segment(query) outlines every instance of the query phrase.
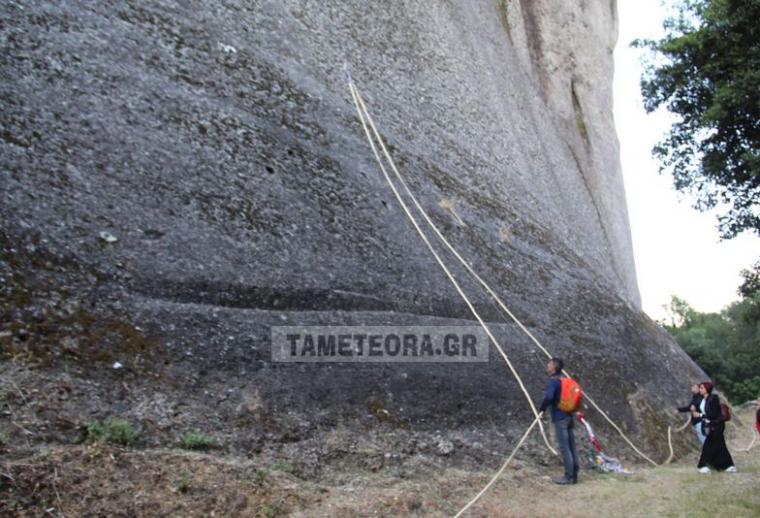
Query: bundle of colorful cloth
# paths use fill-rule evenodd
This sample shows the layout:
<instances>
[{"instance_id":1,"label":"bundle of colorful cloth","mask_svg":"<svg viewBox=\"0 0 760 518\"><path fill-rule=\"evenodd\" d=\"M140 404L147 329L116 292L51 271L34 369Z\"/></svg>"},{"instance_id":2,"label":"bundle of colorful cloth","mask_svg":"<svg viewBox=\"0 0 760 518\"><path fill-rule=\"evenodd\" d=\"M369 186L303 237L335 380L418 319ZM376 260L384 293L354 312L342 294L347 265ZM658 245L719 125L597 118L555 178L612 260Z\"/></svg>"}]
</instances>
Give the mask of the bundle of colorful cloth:
<instances>
[{"instance_id":1,"label":"bundle of colorful cloth","mask_svg":"<svg viewBox=\"0 0 760 518\"><path fill-rule=\"evenodd\" d=\"M590 461L593 467L604 473L617 473L627 475L634 473L624 468L621 461L604 453L601 443L594 433L592 428L582 412L575 412L576 419L585 426L589 441L592 446Z\"/></svg>"}]
</instances>

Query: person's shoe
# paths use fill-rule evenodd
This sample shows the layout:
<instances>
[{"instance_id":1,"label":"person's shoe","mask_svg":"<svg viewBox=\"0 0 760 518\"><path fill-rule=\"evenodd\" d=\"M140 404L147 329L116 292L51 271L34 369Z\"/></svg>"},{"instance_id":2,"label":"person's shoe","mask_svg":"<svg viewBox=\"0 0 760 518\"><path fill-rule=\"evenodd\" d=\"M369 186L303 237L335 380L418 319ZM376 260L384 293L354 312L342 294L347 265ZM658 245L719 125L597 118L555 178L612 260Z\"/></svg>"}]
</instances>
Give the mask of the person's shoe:
<instances>
[{"instance_id":1,"label":"person's shoe","mask_svg":"<svg viewBox=\"0 0 760 518\"><path fill-rule=\"evenodd\" d=\"M699 473L708 474L710 473L710 469L706 466L698 469Z\"/></svg>"},{"instance_id":2,"label":"person's shoe","mask_svg":"<svg viewBox=\"0 0 760 518\"><path fill-rule=\"evenodd\" d=\"M730 473L735 473L737 472L736 467L732 465L733 466L728 467L725 471L725 472Z\"/></svg>"},{"instance_id":3,"label":"person's shoe","mask_svg":"<svg viewBox=\"0 0 760 518\"><path fill-rule=\"evenodd\" d=\"M573 484L573 483L572 479L569 479L565 477L562 477L558 479L553 479L553 483L560 485L569 485Z\"/></svg>"}]
</instances>

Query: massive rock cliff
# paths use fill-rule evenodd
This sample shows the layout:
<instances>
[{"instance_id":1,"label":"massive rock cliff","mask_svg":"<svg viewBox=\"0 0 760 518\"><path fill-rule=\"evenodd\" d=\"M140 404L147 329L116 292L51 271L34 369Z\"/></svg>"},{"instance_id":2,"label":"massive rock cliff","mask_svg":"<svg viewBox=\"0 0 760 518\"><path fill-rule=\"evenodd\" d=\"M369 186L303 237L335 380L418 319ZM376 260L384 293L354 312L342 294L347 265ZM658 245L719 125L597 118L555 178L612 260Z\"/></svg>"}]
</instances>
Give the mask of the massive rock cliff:
<instances>
[{"instance_id":1,"label":"massive rock cliff","mask_svg":"<svg viewBox=\"0 0 760 518\"><path fill-rule=\"evenodd\" d=\"M416 1L279 0L54 2L37 0L2 3L0 72L3 108L0 117L3 313L0 343L6 358L26 358L41 371L74 364L76 380L100 379L88 389L89 415L71 404L60 411L73 423L109 413L147 422L146 440L161 443L191 424L226 435L228 444L242 448L274 441L300 441L367 416L409 430L485 430L493 426L515 432L530 421L528 408L497 354L481 364L279 364L270 362L270 327L283 324L472 324L471 315L420 242L382 180L352 106L341 68L347 62L402 170L439 227L549 349L565 357L591 394L651 453L663 455L666 412L699 370L666 334L641 313L613 120L611 90L616 24L615 1ZM508 322L497 329L536 400L540 399L544 359L518 329ZM454 271L489 322L506 322L492 303L457 267Z\"/></svg>"}]
</instances>

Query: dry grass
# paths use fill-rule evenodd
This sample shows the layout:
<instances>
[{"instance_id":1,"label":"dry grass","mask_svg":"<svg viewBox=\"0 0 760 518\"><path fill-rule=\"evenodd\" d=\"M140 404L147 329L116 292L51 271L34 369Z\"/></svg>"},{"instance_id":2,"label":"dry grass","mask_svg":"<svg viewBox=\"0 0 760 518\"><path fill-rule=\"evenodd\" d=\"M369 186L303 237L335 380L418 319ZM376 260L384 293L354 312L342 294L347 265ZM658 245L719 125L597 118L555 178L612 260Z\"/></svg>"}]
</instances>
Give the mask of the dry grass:
<instances>
[{"instance_id":1,"label":"dry grass","mask_svg":"<svg viewBox=\"0 0 760 518\"><path fill-rule=\"evenodd\" d=\"M454 468L425 456L413 456L400 466L373 471L359 468L327 470L319 480L302 480L276 464L266 468L259 461L176 450L124 449L103 442L87 445L61 446L25 455L16 454L0 462L0 516L85 516L89 515L128 516L168 515L177 516L305 516L355 517L374 516L452 516L492 476L490 471L473 472ZM696 472L696 458L684 459L680 464L655 468L637 465L633 476L601 474L583 469L580 485L559 487L552 484L550 476L559 474L559 466L541 467L519 461L509 468L500 481L474 506L468 516L509 516L554 517L561 511L562 516L760 516L760 446L747 453L739 452L737 446L749 444L746 425L740 434L732 429L735 461L740 472L703 475Z\"/></svg>"},{"instance_id":2,"label":"dry grass","mask_svg":"<svg viewBox=\"0 0 760 518\"><path fill-rule=\"evenodd\" d=\"M711 475L698 474L693 463L652 469L643 467L633 476L586 474L577 486L554 486L548 474L525 467L508 473L469 511L468 516L509 517L554 517L561 510L561 515L572 517L601 516L714 516L751 517L760 516L760 451L753 456L736 454L740 472L735 474L716 473ZM357 477L347 486L332 487L320 502L296 512L295 516L453 516L478 490L488 479L490 473L474 474L451 469L436 474L432 473L427 479L417 478L406 480L380 475Z\"/></svg>"},{"instance_id":3,"label":"dry grass","mask_svg":"<svg viewBox=\"0 0 760 518\"><path fill-rule=\"evenodd\" d=\"M712 516L753 517L760 516L760 446L748 453L740 452L737 448L748 445L750 438L749 427L745 425L739 432L731 430L730 443L739 472L734 474L726 473L699 474L696 468L696 457L682 460L679 464L655 468L644 465L634 466L635 474L631 476L604 474L583 470L580 485L555 487L549 475L559 475L559 467L548 470L518 463L507 471L499 482L471 510L467 516L510 517L553 517L559 513L571 517L602 516ZM437 469L421 465L409 470L417 475L393 472L346 477L347 484L343 486L334 485L319 503L297 512L297 516L453 516L490 478L491 472L476 473L452 469Z\"/></svg>"}]
</instances>

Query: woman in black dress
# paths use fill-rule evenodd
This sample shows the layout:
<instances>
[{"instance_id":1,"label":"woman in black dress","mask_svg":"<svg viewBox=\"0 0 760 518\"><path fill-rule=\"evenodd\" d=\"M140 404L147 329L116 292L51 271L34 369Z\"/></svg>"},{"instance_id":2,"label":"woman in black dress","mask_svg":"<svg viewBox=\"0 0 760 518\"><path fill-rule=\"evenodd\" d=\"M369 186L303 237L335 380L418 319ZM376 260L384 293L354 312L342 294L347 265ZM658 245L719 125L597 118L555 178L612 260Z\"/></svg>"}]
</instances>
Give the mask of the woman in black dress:
<instances>
[{"instance_id":1,"label":"woman in black dress","mask_svg":"<svg viewBox=\"0 0 760 518\"><path fill-rule=\"evenodd\" d=\"M702 422L703 432L706 437L698 464L699 472L704 473L709 473L711 467L717 470L731 472L736 472L733 460L727 448L724 435L725 425L718 396L712 393L714 386L712 382L707 381L700 384L700 392L704 398L699 410L694 416L700 418Z\"/></svg>"}]
</instances>

